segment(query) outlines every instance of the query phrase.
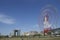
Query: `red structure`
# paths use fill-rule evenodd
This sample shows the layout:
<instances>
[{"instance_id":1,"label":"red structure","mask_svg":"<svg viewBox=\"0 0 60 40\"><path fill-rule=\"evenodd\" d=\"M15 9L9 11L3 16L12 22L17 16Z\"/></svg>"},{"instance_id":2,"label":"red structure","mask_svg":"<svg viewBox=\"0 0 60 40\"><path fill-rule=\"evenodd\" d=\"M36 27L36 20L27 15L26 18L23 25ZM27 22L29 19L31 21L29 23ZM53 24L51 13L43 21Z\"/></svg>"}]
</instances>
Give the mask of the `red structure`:
<instances>
[{"instance_id":1,"label":"red structure","mask_svg":"<svg viewBox=\"0 0 60 40\"><path fill-rule=\"evenodd\" d=\"M47 13L44 17L44 35L45 35L51 30L50 25L48 21L49 16L48 15Z\"/></svg>"}]
</instances>

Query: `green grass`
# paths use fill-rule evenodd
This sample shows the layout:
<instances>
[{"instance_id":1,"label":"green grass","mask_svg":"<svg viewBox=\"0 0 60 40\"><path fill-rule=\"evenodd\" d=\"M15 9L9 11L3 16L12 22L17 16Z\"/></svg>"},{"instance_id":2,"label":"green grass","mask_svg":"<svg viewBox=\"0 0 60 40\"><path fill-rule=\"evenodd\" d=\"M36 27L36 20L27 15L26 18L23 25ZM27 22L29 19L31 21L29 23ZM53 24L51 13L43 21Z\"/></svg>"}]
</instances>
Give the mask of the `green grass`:
<instances>
[{"instance_id":1,"label":"green grass","mask_svg":"<svg viewBox=\"0 0 60 40\"><path fill-rule=\"evenodd\" d=\"M23 40L60 40L60 37L53 37L41 38L36 37L34 38L23 38ZM22 40L22 38L16 37L12 38L0 38L0 40Z\"/></svg>"}]
</instances>

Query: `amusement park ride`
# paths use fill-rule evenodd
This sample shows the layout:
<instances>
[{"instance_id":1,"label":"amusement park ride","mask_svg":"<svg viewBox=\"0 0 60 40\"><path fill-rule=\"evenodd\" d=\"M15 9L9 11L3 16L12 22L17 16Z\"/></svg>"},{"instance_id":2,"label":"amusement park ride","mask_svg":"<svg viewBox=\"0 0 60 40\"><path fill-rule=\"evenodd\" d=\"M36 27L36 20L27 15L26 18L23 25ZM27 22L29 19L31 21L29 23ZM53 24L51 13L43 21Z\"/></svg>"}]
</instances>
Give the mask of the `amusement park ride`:
<instances>
[{"instance_id":1,"label":"amusement park ride","mask_svg":"<svg viewBox=\"0 0 60 40\"><path fill-rule=\"evenodd\" d=\"M49 5L43 8L43 7L41 13L43 14L43 25L44 25L43 31L44 30L44 35L46 35L52 29L51 27L52 27L52 25L56 25L56 20L53 20L54 18L56 18L56 13L57 11L56 11L56 8L54 6ZM52 20L53 20L53 23L52 23ZM51 24L53 24L51 25Z\"/></svg>"}]
</instances>

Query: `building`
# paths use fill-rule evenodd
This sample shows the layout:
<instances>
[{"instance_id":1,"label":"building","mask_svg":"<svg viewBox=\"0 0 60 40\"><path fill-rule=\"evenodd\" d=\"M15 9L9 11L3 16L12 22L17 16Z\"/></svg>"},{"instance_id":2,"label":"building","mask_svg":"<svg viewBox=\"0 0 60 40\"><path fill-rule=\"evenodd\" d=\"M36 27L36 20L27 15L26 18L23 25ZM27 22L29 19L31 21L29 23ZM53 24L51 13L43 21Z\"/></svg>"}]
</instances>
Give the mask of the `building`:
<instances>
[{"instance_id":1,"label":"building","mask_svg":"<svg viewBox=\"0 0 60 40\"><path fill-rule=\"evenodd\" d=\"M16 29L14 30L10 33L9 37L16 37L20 36L20 32L22 31Z\"/></svg>"},{"instance_id":2,"label":"building","mask_svg":"<svg viewBox=\"0 0 60 40\"><path fill-rule=\"evenodd\" d=\"M26 36L38 34L38 32L36 31L31 31L29 32L25 32L24 35Z\"/></svg>"},{"instance_id":3,"label":"building","mask_svg":"<svg viewBox=\"0 0 60 40\"><path fill-rule=\"evenodd\" d=\"M55 28L57 29L52 29L51 31L51 35L54 36L60 36L60 28Z\"/></svg>"}]
</instances>

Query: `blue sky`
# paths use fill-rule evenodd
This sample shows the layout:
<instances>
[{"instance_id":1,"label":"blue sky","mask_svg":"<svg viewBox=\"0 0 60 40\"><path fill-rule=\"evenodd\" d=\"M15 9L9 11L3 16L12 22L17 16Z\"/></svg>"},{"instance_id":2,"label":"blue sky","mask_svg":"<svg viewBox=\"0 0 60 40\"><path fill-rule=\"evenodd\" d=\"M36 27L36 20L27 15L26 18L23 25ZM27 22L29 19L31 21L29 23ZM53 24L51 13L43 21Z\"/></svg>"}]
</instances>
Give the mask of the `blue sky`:
<instances>
[{"instance_id":1,"label":"blue sky","mask_svg":"<svg viewBox=\"0 0 60 40\"><path fill-rule=\"evenodd\" d=\"M60 18L59 18L60 16L59 16L60 14L59 13L60 13L60 0L0 0L0 33L2 33L2 34L9 34L10 32L15 29L21 29L21 32L27 32L27 31L36 30L36 31L40 31L43 30L43 26L42 26L43 24L41 23L41 21L39 21L39 19L42 19L40 15L41 15L41 10L44 6L46 6L46 5L52 5L56 7L58 11L57 17L58 16L57 22L58 21L58 24L57 25L58 25L58 28L60 26L59 24L60 24L59 22L60 22L59 20L60 20ZM39 23L38 22L40 22L40 24L42 24L42 25L40 25L41 27L38 26ZM55 20L55 19L52 19ZM52 14L53 15L53 14ZM40 17L39 17L40 16Z\"/></svg>"}]
</instances>

